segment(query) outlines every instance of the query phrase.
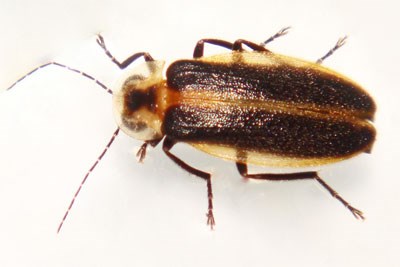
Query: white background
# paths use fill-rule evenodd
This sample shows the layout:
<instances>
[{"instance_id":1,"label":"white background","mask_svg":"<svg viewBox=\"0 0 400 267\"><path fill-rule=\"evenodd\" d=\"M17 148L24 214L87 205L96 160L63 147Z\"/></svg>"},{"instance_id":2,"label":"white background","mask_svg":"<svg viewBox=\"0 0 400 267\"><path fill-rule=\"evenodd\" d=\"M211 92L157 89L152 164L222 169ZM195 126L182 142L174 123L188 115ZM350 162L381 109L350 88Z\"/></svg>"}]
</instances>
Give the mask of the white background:
<instances>
[{"instance_id":1,"label":"white background","mask_svg":"<svg viewBox=\"0 0 400 267\"><path fill-rule=\"evenodd\" d=\"M144 164L136 163L135 154L141 143L121 134L86 184L60 234L55 234L58 224L83 176L102 150L116 128L111 110L111 97L92 82L77 75L55 67L40 71L17 85L13 90L0 94L0 266L365 266L399 266L400 237L398 153L399 109L399 7L396 1L287 1L218 1L90 1L2 0L0 6L0 24L2 28L0 47L0 88L5 89L22 75L41 63L53 60L84 70L111 87L121 72L102 52L95 42L95 34L101 32L115 56L121 61L134 52L150 51L154 58L172 61L178 58L190 58L197 39L209 37L231 40L243 38L260 42L284 26L293 26L291 33L268 46L273 51L312 60L317 59L330 49L340 36L349 35L348 43L324 64L350 77L365 87L377 101L376 125L378 134L372 155L366 154L342 163L319 168L322 177L347 200L365 212L367 221L356 221L351 214L313 181L285 182L243 182L232 163L212 158L185 146L179 146L173 151L190 163L213 174L213 181L216 229L211 232L206 225L206 182L181 170L164 155L159 147L149 151ZM206 54L220 51L206 47Z\"/></svg>"}]
</instances>

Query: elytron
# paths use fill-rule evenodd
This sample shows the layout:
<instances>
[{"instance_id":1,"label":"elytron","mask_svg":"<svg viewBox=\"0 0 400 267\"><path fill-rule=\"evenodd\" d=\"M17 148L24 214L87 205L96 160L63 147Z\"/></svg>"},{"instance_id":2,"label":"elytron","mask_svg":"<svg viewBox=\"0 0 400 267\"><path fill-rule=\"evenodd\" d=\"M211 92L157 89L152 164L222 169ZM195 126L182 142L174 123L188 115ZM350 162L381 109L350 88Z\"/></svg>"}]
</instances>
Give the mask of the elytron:
<instances>
[{"instance_id":1,"label":"elytron","mask_svg":"<svg viewBox=\"0 0 400 267\"><path fill-rule=\"evenodd\" d=\"M345 43L345 38L341 38L329 52L315 62L311 62L274 53L264 47L267 43L287 33L288 28L284 28L260 45L240 38L233 42L216 39L201 39L195 46L193 58L175 61L166 70L166 78L162 77L165 61L156 60L147 52L137 52L121 63L115 59L106 47L103 37L98 35L97 42L111 60L121 69L125 69L138 59L143 58L145 62L139 66L129 70L116 89L112 90L88 74L56 62L52 62L39 66L13 84L9 89L35 71L48 66L58 66L80 74L94 81L113 96L113 105L118 127L103 152L87 173L69 206L59 227L59 231L84 183L113 142L121 129L124 133L144 142L137 154L140 162L144 160L148 145L154 147L160 143L167 157L189 173L204 179L207 185L207 197L208 201L207 224L214 227L212 182L211 174L190 166L170 151L176 143L185 143L216 157L234 161L241 176L247 179L274 180L288 180L313 179L321 184L332 196L338 200L358 219L364 219L362 212L352 206L327 184L321 178L316 171L285 173L274 173L248 174L248 164L281 167L293 167L316 166L344 160L364 152L369 154L377 134L372 124L376 107L374 101L363 88L348 78L321 65L324 60ZM210 56L204 56L204 44L209 44L227 48L229 52Z\"/></svg>"}]
</instances>

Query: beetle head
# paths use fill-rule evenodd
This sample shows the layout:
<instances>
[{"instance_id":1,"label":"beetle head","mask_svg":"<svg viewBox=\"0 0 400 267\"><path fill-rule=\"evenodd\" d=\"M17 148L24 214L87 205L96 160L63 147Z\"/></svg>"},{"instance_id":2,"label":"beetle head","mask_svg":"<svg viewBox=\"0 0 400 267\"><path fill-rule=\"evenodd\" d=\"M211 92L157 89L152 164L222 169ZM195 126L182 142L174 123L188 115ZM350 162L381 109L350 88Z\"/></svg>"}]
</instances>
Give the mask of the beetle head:
<instances>
[{"instance_id":1,"label":"beetle head","mask_svg":"<svg viewBox=\"0 0 400 267\"><path fill-rule=\"evenodd\" d=\"M148 61L134 69L130 70L113 93L113 107L117 123L124 132L130 136L136 139L147 141L159 139L162 137L161 128L161 121L157 114L157 88L163 81L162 72L165 61Z\"/></svg>"}]
</instances>

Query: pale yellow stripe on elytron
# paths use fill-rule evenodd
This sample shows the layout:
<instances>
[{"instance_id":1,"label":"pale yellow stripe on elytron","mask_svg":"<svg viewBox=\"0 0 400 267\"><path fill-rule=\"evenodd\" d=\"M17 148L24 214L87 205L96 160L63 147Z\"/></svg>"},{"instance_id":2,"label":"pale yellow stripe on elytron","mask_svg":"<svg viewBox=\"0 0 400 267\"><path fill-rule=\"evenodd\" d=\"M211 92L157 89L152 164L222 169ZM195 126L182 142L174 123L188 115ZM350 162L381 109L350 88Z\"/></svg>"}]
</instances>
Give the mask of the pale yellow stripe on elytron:
<instances>
[{"instance_id":1,"label":"pale yellow stripe on elytron","mask_svg":"<svg viewBox=\"0 0 400 267\"><path fill-rule=\"evenodd\" d=\"M332 163L344 160L352 157L358 154L363 152L362 150L351 155L348 155L344 157L316 158L301 158L287 157L270 154L266 153L256 152L248 152L246 162L241 162L244 163L261 166L278 167L307 167L323 165ZM238 161L237 156L236 149L232 147L223 146L214 144L204 144L194 143L188 142L188 144L200 150L213 156L236 162Z\"/></svg>"},{"instance_id":2,"label":"pale yellow stripe on elytron","mask_svg":"<svg viewBox=\"0 0 400 267\"><path fill-rule=\"evenodd\" d=\"M213 98L213 93L207 94L199 94L199 96L197 96L196 92L183 91L180 95L179 103L176 102L172 104L185 105L195 108L197 107L204 108L211 110L219 111L234 109L241 109L249 111L251 110L260 111L264 111L268 113L279 113L292 114L295 116L303 116L330 121L338 120L342 121L346 121L360 127L372 127L372 124L368 121L357 118L354 113L331 109L325 109L318 107L313 107L310 105L303 105L297 104L295 105L277 101L265 101L243 100L214 100L219 98ZM204 97L199 98L200 95Z\"/></svg>"}]
</instances>

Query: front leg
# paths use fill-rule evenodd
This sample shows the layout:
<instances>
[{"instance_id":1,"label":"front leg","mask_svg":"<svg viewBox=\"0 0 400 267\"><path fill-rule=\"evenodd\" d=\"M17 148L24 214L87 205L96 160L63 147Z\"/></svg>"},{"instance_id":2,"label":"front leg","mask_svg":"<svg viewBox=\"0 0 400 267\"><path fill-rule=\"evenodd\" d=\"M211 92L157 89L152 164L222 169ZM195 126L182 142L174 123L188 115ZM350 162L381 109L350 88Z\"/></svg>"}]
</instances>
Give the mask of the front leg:
<instances>
[{"instance_id":1,"label":"front leg","mask_svg":"<svg viewBox=\"0 0 400 267\"><path fill-rule=\"evenodd\" d=\"M143 57L145 61L154 61L154 60L149 53L145 52L141 52L133 54L121 63L117 60L115 58L107 48L104 39L101 35L98 35L96 40L99 45L104 51L106 55L110 58L112 62L116 64L120 69L124 69L137 59L141 57Z\"/></svg>"},{"instance_id":2,"label":"front leg","mask_svg":"<svg viewBox=\"0 0 400 267\"><path fill-rule=\"evenodd\" d=\"M163 143L163 150L168 157L178 165L186 171L203 179L206 180L207 184L208 206L208 213L206 214L207 218L207 225L211 225L210 226L212 230L215 225L215 222L213 214L213 204L212 200L213 196L212 194L211 175L208 173L204 172L192 167L171 153L170 151L172 148L176 143L175 141L167 137L166 137Z\"/></svg>"},{"instance_id":3,"label":"front leg","mask_svg":"<svg viewBox=\"0 0 400 267\"><path fill-rule=\"evenodd\" d=\"M158 144L162 139L155 139L157 140L153 140L145 141L137 152L136 155L138 159L138 160L141 164L146 156L147 149L148 145L151 145L153 147L157 146Z\"/></svg>"}]
</instances>

